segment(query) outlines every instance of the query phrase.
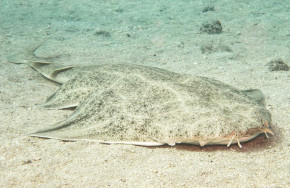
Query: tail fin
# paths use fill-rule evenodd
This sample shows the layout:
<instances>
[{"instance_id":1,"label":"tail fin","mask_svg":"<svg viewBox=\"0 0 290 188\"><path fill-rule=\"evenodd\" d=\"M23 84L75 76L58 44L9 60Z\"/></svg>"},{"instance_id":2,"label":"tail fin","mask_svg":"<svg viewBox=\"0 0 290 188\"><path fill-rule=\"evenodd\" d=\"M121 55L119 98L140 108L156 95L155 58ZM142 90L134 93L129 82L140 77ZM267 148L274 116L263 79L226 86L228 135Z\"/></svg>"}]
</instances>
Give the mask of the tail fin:
<instances>
[{"instance_id":1,"label":"tail fin","mask_svg":"<svg viewBox=\"0 0 290 188\"><path fill-rule=\"evenodd\" d=\"M49 64L51 63L42 58L38 57L35 55L35 51L40 47L49 39L54 35L52 35L50 36L40 43L37 43L37 44L30 47L29 47L22 52L18 53L12 55L7 58L9 62L17 64L28 64L32 62L36 62L41 64Z\"/></svg>"}]
</instances>

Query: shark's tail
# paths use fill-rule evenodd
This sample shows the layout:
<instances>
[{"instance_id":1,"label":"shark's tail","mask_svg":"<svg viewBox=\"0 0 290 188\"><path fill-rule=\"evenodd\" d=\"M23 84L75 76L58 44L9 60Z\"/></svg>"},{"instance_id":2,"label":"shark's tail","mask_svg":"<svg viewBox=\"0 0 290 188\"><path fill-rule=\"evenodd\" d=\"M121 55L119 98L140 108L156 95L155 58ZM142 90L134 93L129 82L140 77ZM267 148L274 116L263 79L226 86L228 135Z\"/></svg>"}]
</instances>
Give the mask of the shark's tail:
<instances>
[{"instance_id":1,"label":"shark's tail","mask_svg":"<svg viewBox=\"0 0 290 188\"><path fill-rule=\"evenodd\" d=\"M41 46L49 39L53 36L51 35L40 43L38 43L35 45L31 46L27 48L23 51L12 55L7 58L9 62L17 64L27 64L29 65L31 63L48 64L52 63L43 58L38 57L35 55L35 51Z\"/></svg>"},{"instance_id":2,"label":"shark's tail","mask_svg":"<svg viewBox=\"0 0 290 188\"><path fill-rule=\"evenodd\" d=\"M68 80L66 76L59 76L59 72L60 73L69 69L73 68L73 66L60 66L48 61L47 59L39 57L35 55L35 51L44 44L47 40L51 38L53 36L50 36L41 42L29 47L23 51L23 52L12 55L7 58L9 62L17 64L26 64L37 71L41 74L48 79L49 79L61 84L65 83Z\"/></svg>"}]
</instances>

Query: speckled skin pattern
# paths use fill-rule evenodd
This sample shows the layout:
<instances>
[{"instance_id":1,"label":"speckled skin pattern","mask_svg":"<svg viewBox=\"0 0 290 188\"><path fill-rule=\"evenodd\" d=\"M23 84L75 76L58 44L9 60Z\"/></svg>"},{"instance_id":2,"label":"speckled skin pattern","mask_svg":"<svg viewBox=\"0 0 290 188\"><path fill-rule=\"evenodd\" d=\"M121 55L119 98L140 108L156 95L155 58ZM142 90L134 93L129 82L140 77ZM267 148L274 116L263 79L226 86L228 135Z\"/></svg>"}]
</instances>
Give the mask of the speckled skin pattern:
<instances>
[{"instance_id":1,"label":"speckled skin pattern","mask_svg":"<svg viewBox=\"0 0 290 188\"><path fill-rule=\"evenodd\" d=\"M90 69L74 68L62 71L66 74L72 75L42 106L49 108L64 108L77 106L75 112L64 121L32 134L32 136L63 139L64 140L92 140L108 143L149 143L140 145L149 145L155 143L175 145L175 143L208 144L226 144L231 140L233 134L238 138L258 135L271 125L271 114L265 107L263 97L256 97L253 93L262 93L258 90L242 91L213 79L180 74L156 68L137 65L121 64L91 66ZM69 74L70 70L76 74Z\"/></svg>"}]
</instances>

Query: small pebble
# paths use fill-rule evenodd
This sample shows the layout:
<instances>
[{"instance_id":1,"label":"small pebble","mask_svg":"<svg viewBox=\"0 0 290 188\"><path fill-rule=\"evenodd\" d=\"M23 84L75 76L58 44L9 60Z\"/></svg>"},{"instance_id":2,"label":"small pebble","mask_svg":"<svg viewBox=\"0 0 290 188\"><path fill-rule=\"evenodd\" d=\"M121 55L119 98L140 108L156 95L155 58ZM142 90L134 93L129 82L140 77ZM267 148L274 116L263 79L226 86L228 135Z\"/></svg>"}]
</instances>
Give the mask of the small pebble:
<instances>
[{"instance_id":1,"label":"small pebble","mask_svg":"<svg viewBox=\"0 0 290 188\"><path fill-rule=\"evenodd\" d=\"M278 60L274 60L268 63L269 67L269 70L272 71L287 71L289 70L289 66L281 59L276 59Z\"/></svg>"},{"instance_id":2,"label":"small pebble","mask_svg":"<svg viewBox=\"0 0 290 188\"><path fill-rule=\"evenodd\" d=\"M202 25L200 29L201 32L211 34L220 34L222 31L222 26L220 21L219 20L215 20L213 21L207 22Z\"/></svg>"}]
</instances>

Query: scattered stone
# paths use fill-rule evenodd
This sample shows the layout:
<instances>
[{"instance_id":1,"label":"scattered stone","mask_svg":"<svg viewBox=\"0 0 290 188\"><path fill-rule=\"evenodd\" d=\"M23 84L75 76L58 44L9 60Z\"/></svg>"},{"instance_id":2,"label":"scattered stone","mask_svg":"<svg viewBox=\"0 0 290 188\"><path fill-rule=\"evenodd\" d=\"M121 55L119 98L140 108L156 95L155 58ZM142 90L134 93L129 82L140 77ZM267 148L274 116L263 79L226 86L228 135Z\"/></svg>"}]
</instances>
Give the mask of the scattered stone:
<instances>
[{"instance_id":1,"label":"scattered stone","mask_svg":"<svg viewBox=\"0 0 290 188\"><path fill-rule=\"evenodd\" d=\"M270 71L287 71L289 70L289 66L281 59L276 59L278 60L274 60L269 63L269 67Z\"/></svg>"},{"instance_id":2,"label":"scattered stone","mask_svg":"<svg viewBox=\"0 0 290 188\"><path fill-rule=\"evenodd\" d=\"M218 20L213 20L215 21L210 21L203 24L200 29L201 32L211 34L220 34L222 31L222 26L220 21Z\"/></svg>"},{"instance_id":3,"label":"scattered stone","mask_svg":"<svg viewBox=\"0 0 290 188\"><path fill-rule=\"evenodd\" d=\"M178 42L177 45L177 47L182 48L184 48L184 42L180 41L182 42Z\"/></svg>"},{"instance_id":4,"label":"scattered stone","mask_svg":"<svg viewBox=\"0 0 290 188\"><path fill-rule=\"evenodd\" d=\"M122 13L124 10L121 8L119 8L115 10L115 12Z\"/></svg>"},{"instance_id":5,"label":"scattered stone","mask_svg":"<svg viewBox=\"0 0 290 188\"><path fill-rule=\"evenodd\" d=\"M110 32L108 32L103 30L99 30L95 32L95 35L103 36L106 37L110 37L111 36Z\"/></svg>"},{"instance_id":6,"label":"scattered stone","mask_svg":"<svg viewBox=\"0 0 290 188\"><path fill-rule=\"evenodd\" d=\"M208 54L213 52L214 50L214 48L212 44L203 44L200 48L202 52L202 54Z\"/></svg>"},{"instance_id":7,"label":"scattered stone","mask_svg":"<svg viewBox=\"0 0 290 188\"><path fill-rule=\"evenodd\" d=\"M214 6L209 6L205 7L202 11L202 13L208 12L211 11L215 11L216 10Z\"/></svg>"},{"instance_id":8,"label":"scattered stone","mask_svg":"<svg viewBox=\"0 0 290 188\"><path fill-rule=\"evenodd\" d=\"M216 52L232 52L232 49L228 46L221 43L221 40L220 42L216 42L212 41L204 44L200 47L202 54L210 54Z\"/></svg>"},{"instance_id":9,"label":"scattered stone","mask_svg":"<svg viewBox=\"0 0 290 188\"><path fill-rule=\"evenodd\" d=\"M24 160L26 161L22 161L22 163L23 165L32 163L32 161L30 160Z\"/></svg>"}]
</instances>

